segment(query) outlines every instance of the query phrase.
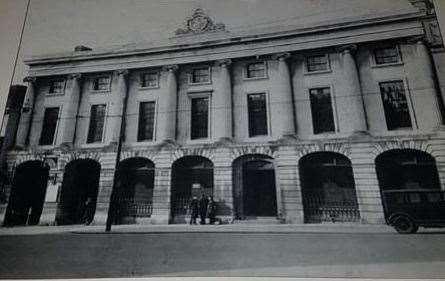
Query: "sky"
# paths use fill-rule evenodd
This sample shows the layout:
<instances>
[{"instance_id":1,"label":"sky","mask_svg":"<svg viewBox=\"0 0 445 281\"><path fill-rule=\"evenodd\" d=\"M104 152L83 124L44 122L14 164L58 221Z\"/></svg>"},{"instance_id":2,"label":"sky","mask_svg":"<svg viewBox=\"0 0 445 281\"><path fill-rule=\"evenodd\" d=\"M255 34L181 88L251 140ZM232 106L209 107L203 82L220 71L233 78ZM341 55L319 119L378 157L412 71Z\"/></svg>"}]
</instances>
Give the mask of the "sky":
<instances>
[{"instance_id":1,"label":"sky","mask_svg":"<svg viewBox=\"0 0 445 281\"><path fill-rule=\"evenodd\" d=\"M217 22L224 22L228 30L234 32L247 29L258 29L272 25L291 25L297 22L303 26L321 19L337 19L352 13L374 13L374 9L387 10L395 9L406 5L407 0L32 0L24 30L23 39L13 83L21 83L26 74L26 66L22 63L25 57L50 53L71 51L76 45L86 45L93 48L100 48L131 43L148 43L173 36L176 29L183 26L185 18L191 15L195 8L202 8ZM25 14L27 0L0 0L0 112L3 112L10 81L21 28ZM445 12L445 0L437 0L441 10Z\"/></svg>"}]
</instances>

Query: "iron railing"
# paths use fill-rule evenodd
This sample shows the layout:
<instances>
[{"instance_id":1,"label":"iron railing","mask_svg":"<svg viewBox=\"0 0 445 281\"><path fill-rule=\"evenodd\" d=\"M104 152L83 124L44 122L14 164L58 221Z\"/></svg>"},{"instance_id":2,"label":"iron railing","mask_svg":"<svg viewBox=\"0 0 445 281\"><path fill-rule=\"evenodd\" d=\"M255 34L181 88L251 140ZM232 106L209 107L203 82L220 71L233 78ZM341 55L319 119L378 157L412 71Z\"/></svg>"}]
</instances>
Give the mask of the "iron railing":
<instances>
[{"instance_id":1,"label":"iron railing","mask_svg":"<svg viewBox=\"0 0 445 281\"><path fill-rule=\"evenodd\" d=\"M138 201L133 198L119 198L114 201L115 206L114 206L116 214L121 217L150 217L152 213L152 202L142 201Z\"/></svg>"},{"instance_id":2,"label":"iron railing","mask_svg":"<svg viewBox=\"0 0 445 281\"><path fill-rule=\"evenodd\" d=\"M342 197L337 199L329 198L323 193L316 193L306 194L303 196L304 214L306 222L314 223L319 222L355 222L360 220L360 214L355 192L349 191L351 192L344 192Z\"/></svg>"}]
</instances>

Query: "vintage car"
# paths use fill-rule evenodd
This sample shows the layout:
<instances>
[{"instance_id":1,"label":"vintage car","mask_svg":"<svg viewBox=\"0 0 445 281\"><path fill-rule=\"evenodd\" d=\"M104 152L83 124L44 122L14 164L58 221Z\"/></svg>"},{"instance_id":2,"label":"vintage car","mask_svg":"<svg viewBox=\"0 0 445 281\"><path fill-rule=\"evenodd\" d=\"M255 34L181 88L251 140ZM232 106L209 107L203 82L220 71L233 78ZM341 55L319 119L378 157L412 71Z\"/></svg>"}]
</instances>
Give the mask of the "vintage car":
<instances>
[{"instance_id":1,"label":"vintage car","mask_svg":"<svg viewBox=\"0 0 445 281\"><path fill-rule=\"evenodd\" d=\"M397 190L387 190L382 192L386 223L394 227L398 233L404 234L417 232L419 226L426 227L445 227L445 208L444 191L439 190L421 189L412 190L408 189L399 189Z\"/></svg>"}]
</instances>

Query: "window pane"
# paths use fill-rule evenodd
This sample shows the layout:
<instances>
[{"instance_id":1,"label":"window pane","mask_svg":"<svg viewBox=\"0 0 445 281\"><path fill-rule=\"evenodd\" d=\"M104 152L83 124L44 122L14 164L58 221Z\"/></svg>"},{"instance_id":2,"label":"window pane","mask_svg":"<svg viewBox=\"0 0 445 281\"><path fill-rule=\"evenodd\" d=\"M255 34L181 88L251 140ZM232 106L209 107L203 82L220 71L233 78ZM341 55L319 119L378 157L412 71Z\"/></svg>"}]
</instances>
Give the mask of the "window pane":
<instances>
[{"instance_id":1,"label":"window pane","mask_svg":"<svg viewBox=\"0 0 445 281\"><path fill-rule=\"evenodd\" d=\"M248 97L248 109L249 135L250 137L262 135L268 135L267 126L267 115L266 98L265 94L249 94Z\"/></svg>"},{"instance_id":2,"label":"window pane","mask_svg":"<svg viewBox=\"0 0 445 281\"><path fill-rule=\"evenodd\" d=\"M375 59L376 64L380 64L395 63L399 61L399 57L398 50L396 47L392 47L388 48L383 48L377 49L374 51Z\"/></svg>"},{"instance_id":3,"label":"window pane","mask_svg":"<svg viewBox=\"0 0 445 281\"><path fill-rule=\"evenodd\" d=\"M50 82L49 90L49 94L54 94L63 93L65 83L64 80L55 80Z\"/></svg>"},{"instance_id":4,"label":"window pane","mask_svg":"<svg viewBox=\"0 0 445 281\"><path fill-rule=\"evenodd\" d=\"M209 98L205 97L203 98L192 98L191 127L191 139L208 138L208 116Z\"/></svg>"},{"instance_id":5,"label":"window pane","mask_svg":"<svg viewBox=\"0 0 445 281\"><path fill-rule=\"evenodd\" d=\"M54 140L54 136L56 131L57 124L59 112L59 107L54 107L56 108L46 108L45 110L43 122L42 130L39 142L40 145L52 145Z\"/></svg>"},{"instance_id":6,"label":"window pane","mask_svg":"<svg viewBox=\"0 0 445 281\"><path fill-rule=\"evenodd\" d=\"M141 87L157 87L158 85L158 74L156 73L143 73L145 74L141 74Z\"/></svg>"},{"instance_id":7,"label":"window pane","mask_svg":"<svg viewBox=\"0 0 445 281\"><path fill-rule=\"evenodd\" d=\"M142 102L144 103L140 103L139 115L138 136L138 141L149 140L153 140L154 127L155 107L155 102Z\"/></svg>"},{"instance_id":8,"label":"window pane","mask_svg":"<svg viewBox=\"0 0 445 281\"><path fill-rule=\"evenodd\" d=\"M265 77L265 63L263 62L260 62L256 63L252 63L247 65L247 78L258 78Z\"/></svg>"},{"instance_id":9,"label":"window pane","mask_svg":"<svg viewBox=\"0 0 445 281\"><path fill-rule=\"evenodd\" d=\"M103 103L102 105L93 105L91 108L91 112L89 130L88 132L87 143L102 142L103 127L104 129L105 111L106 107Z\"/></svg>"},{"instance_id":10,"label":"window pane","mask_svg":"<svg viewBox=\"0 0 445 281\"><path fill-rule=\"evenodd\" d=\"M319 71L327 70L328 68L328 63L327 56L325 55L319 55L317 56L313 56L307 57L307 70L308 72Z\"/></svg>"},{"instance_id":11,"label":"window pane","mask_svg":"<svg viewBox=\"0 0 445 281\"><path fill-rule=\"evenodd\" d=\"M195 69L192 70L192 83L205 83L210 81L209 67L204 67L203 68L199 68Z\"/></svg>"},{"instance_id":12,"label":"window pane","mask_svg":"<svg viewBox=\"0 0 445 281\"><path fill-rule=\"evenodd\" d=\"M93 89L96 90L108 90L110 85L110 77L97 77L99 78L95 78L93 84Z\"/></svg>"},{"instance_id":13,"label":"window pane","mask_svg":"<svg viewBox=\"0 0 445 281\"><path fill-rule=\"evenodd\" d=\"M380 83L380 87L381 95L383 102L384 109L387 126L388 130L392 130L400 128L410 128L412 127L410 115L407 100L405 94L403 81L394 81L388 82Z\"/></svg>"},{"instance_id":14,"label":"window pane","mask_svg":"<svg viewBox=\"0 0 445 281\"><path fill-rule=\"evenodd\" d=\"M310 97L314 135L325 132L335 132L335 126L330 92L330 88L321 88L319 89L310 89Z\"/></svg>"}]
</instances>

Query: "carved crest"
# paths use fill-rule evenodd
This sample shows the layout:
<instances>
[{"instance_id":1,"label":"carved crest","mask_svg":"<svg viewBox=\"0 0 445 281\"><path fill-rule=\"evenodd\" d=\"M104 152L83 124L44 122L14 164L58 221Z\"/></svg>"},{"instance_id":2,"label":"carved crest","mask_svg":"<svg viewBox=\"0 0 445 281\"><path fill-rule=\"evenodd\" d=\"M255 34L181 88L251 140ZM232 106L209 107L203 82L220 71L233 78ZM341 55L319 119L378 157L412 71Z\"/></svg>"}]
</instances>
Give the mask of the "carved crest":
<instances>
[{"instance_id":1,"label":"carved crest","mask_svg":"<svg viewBox=\"0 0 445 281\"><path fill-rule=\"evenodd\" d=\"M214 23L213 21L202 9L198 8L193 12L192 16L186 19L185 24L185 28L181 28L177 29L175 33L176 35L191 34L197 34L207 32L225 31L225 25L222 23Z\"/></svg>"}]
</instances>

